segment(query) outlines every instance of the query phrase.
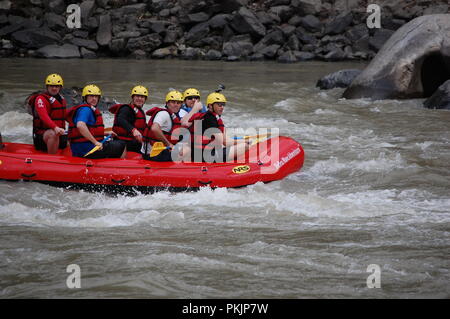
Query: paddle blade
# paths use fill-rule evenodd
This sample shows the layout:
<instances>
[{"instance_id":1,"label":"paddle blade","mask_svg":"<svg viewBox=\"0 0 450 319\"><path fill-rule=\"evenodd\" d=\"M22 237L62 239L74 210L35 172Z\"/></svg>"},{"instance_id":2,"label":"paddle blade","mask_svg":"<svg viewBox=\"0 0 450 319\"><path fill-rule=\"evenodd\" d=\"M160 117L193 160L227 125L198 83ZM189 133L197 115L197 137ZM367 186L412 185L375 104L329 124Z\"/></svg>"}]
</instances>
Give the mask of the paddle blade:
<instances>
[{"instance_id":1,"label":"paddle blade","mask_svg":"<svg viewBox=\"0 0 450 319\"><path fill-rule=\"evenodd\" d=\"M99 146L95 146L94 148L89 151L89 152L84 155L84 157L85 157L93 153L99 149L101 147Z\"/></svg>"},{"instance_id":2,"label":"paddle blade","mask_svg":"<svg viewBox=\"0 0 450 319\"><path fill-rule=\"evenodd\" d=\"M162 142L156 142L155 144L154 142L152 149L150 153L150 157L153 157L159 155L163 150L168 149Z\"/></svg>"}]
</instances>

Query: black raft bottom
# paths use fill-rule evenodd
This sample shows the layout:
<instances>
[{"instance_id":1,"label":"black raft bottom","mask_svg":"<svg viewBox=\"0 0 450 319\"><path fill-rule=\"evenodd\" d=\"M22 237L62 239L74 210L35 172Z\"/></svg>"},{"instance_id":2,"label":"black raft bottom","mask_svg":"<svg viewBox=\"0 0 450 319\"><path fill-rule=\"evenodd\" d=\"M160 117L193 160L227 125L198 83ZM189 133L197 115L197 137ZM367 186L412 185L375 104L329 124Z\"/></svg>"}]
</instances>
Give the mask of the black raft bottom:
<instances>
[{"instance_id":1,"label":"black raft bottom","mask_svg":"<svg viewBox=\"0 0 450 319\"><path fill-rule=\"evenodd\" d=\"M177 192L192 192L200 190L198 187L163 187L157 186L153 187L139 186L106 185L90 184L66 183L62 182L42 181L37 181L37 182L48 185L63 188L70 190L82 190L90 192L98 192L105 193L111 195L121 195L134 196L152 194L156 192L162 191Z\"/></svg>"}]
</instances>

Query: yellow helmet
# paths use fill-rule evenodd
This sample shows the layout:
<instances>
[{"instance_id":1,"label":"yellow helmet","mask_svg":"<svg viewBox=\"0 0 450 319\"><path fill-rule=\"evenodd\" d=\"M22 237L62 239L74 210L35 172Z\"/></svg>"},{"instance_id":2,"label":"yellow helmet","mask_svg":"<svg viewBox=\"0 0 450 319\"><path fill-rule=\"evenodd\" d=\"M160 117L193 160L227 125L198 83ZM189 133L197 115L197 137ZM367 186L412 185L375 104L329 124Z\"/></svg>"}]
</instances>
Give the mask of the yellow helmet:
<instances>
[{"instance_id":1,"label":"yellow helmet","mask_svg":"<svg viewBox=\"0 0 450 319\"><path fill-rule=\"evenodd\" d=\"M58 85L63 86L63 80L61 76L55 73L48 75L45 80L45 84L48 85Z\"/></svg>"},{"instance_id":2,"label":"yellow helmet","mask_svg":"<svg viewBox=\"0 0 450 319\"><path fill-rule=\"evenodd\" d=\"M183 94L181 92L174 90L172 91L170 91L166 96L166 102L171 101L176 101L183 102Z\"/></svg>"},{"instance_id":3,"label":"yellow helmet","mask_svg":"<svg viewBox=\"0 0 450 319\"><path fill-rule=\"evenodd\" d=\"M82 97L84 97L87 95L94 95L101 96L102 94L102 93L99 87L93 84L89 84L91 85L86 85L83 89L82 93Z\"/></svg>"},{"instance_id":4,"label":"yellow helmet","mask_svg":"<svg viewBox=\"0 0 450 319\"><path fill-rule=\"evenodd\" d=\"M207 105L212 104L217 102L222 103L226 103L227 101L224 95L220 93L215 92L210 94L209 94L207 98Z\"/></svg>"},{"instance_id":5,"label":"yellow helmet","mask_svg":"<svg viewBox=\"0 0 450 319\"><path fill-rule=\"evenodd\" d=\"M200 97L200 93L197 89L193 88L189 88L185 90L183 94L183 100L190 96L196 96Z\"/></svg>"},{"instance_id":6,"label":"yellow helmet","mask_svg":"<svg viewBox=\"0 0 450 319\"><path fill-rule=\"evenodd\" d=\"M139 86L135 86L131 91L130 96L136 95L140 95L148 97L148 90L144 86L138 85Z\"/></svg>"}]
</instances>

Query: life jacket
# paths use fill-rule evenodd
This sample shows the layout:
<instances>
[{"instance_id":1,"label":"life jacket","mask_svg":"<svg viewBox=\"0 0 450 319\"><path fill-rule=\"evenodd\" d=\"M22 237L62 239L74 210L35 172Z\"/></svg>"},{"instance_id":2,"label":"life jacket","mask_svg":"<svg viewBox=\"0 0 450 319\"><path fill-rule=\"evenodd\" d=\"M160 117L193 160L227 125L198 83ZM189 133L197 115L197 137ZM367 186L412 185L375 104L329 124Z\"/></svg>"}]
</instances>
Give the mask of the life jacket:
<instances>
[{"instance_id":1,"label":"life jacket","mask_svg":"<svg viewBox=\"0 0 450 319\"><path fill-rule=\"evenodd\" d=\"M202 132L195 132L195 122L193 121L203 120L206 114L210 113L216 117L218 123L218 127L220 131L224 134L225 128L223 121L219 115L215 113L208 110L206 113L197 113L193 115L189 121L194 123L189 128L191 135L191 142L194 143L194 147L198 148L207 149L211 149L214 147L209 144L216 138L212 137L203 136Z\"/></svg>"},{"instance_id":2,"label":"life jacket","mask_svg":"<svg viewBox=\"0 0 450 319\"><path fill-rule=\"evenodd\" d=\"M40 119L38 114L35 108L36 99L40 96L44 97L47 102L45 105L48 114L52 121L59 127L65 129L66 105L66 100L61 96L62 99L60 103L55 97L50 95L45 92L41 92L34 94L28 98L28 105L31 109L32 114L33 118L33 134L43 135L46 130L50 129L50 127L44 123L44 121Z\"/></svg>"},{"instance_id":3,"label":"life jacket","mask_svg":"<svg viewBox=\"0 0 450 319\"><path fill-rule=\"evenodd\" d=\"M94 125L90 125L86 124L90 132L97 141L103 140L104 136L104 127L102 115L100 111L96 108L87 103L72 107L68 112L67 119L69 123L69 127L68 138L71 143L89 142L89 140L84 137L80 132L73 120L78 110L82 107L89 107L94 113L96 121Z\"/></svg>"},{"instance_id":4,"label":"life jacket","mask_svg":"<svg viewBox=\"0 0 450 319\"><path fill-rule=\"evenodd\" d=\"M154 107L145 113L150 116L150 118L145 129L143 136L144 141L153 145L154 143L159 141L154 134L151 129L154 119L159 112L164 111L168 112L171 118L172 122L172 127L169 132L163 131L164 135L171 144L176 144L179 140L172 137L173 132L181 127L181 120L178 114L170 112L167 108Z\"/></svg>"},{"instance_id":5,"label":"life jacket","mask_svg":"<svg viewBox=\"0 0 450 319\"><path fill-rule=\"evenodd\" d=\"M115 104L109 108L109 111L115 115L112 130L117 134L117 138L121 140L129 141L134 140L133 134L122 127L118 125L118 119L117 115L122 107L129 107L134 111L135 115L135 119L133 125L143 136L146 125L146 117L144 112L142 108L138 107L133 104L132 105L126 104Z\"/></svg>"}]
</instances>

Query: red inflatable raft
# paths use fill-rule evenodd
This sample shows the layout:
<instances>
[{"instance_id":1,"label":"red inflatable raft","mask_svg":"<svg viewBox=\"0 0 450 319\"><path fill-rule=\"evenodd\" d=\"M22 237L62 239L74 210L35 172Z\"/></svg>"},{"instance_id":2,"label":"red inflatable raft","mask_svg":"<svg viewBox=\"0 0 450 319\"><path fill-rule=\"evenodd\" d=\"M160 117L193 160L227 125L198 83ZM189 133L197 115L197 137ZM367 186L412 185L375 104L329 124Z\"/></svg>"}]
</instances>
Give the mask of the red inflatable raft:
<instances>
[{"instance_id":1,"label":"red inflatable raft","mask_svg":"<svg viewBox=\"0 0 450 319\"><path fill-rule=\"evenodd\" d=\"M268 182L281 179L301 168L304 161L304 152L300 144L291 138L280 136L267 139L251 147L247 154L245 162L241 163L189 163L155 162L143 160L139 154L130 152L126 159L103 159L91 160L83 158L72 157L68 148L55 155L51 155L35 150L33 145L16 143L4 143L4 148L0 150L0 179L14 181L19 180L39 182L62 187L79 188L97 191L141 192L147 193L162 189L168 189L174 191L196 189L207 185L212 188L221 187L239 187L260 182Z\"/></svg>"}]
</instances>

